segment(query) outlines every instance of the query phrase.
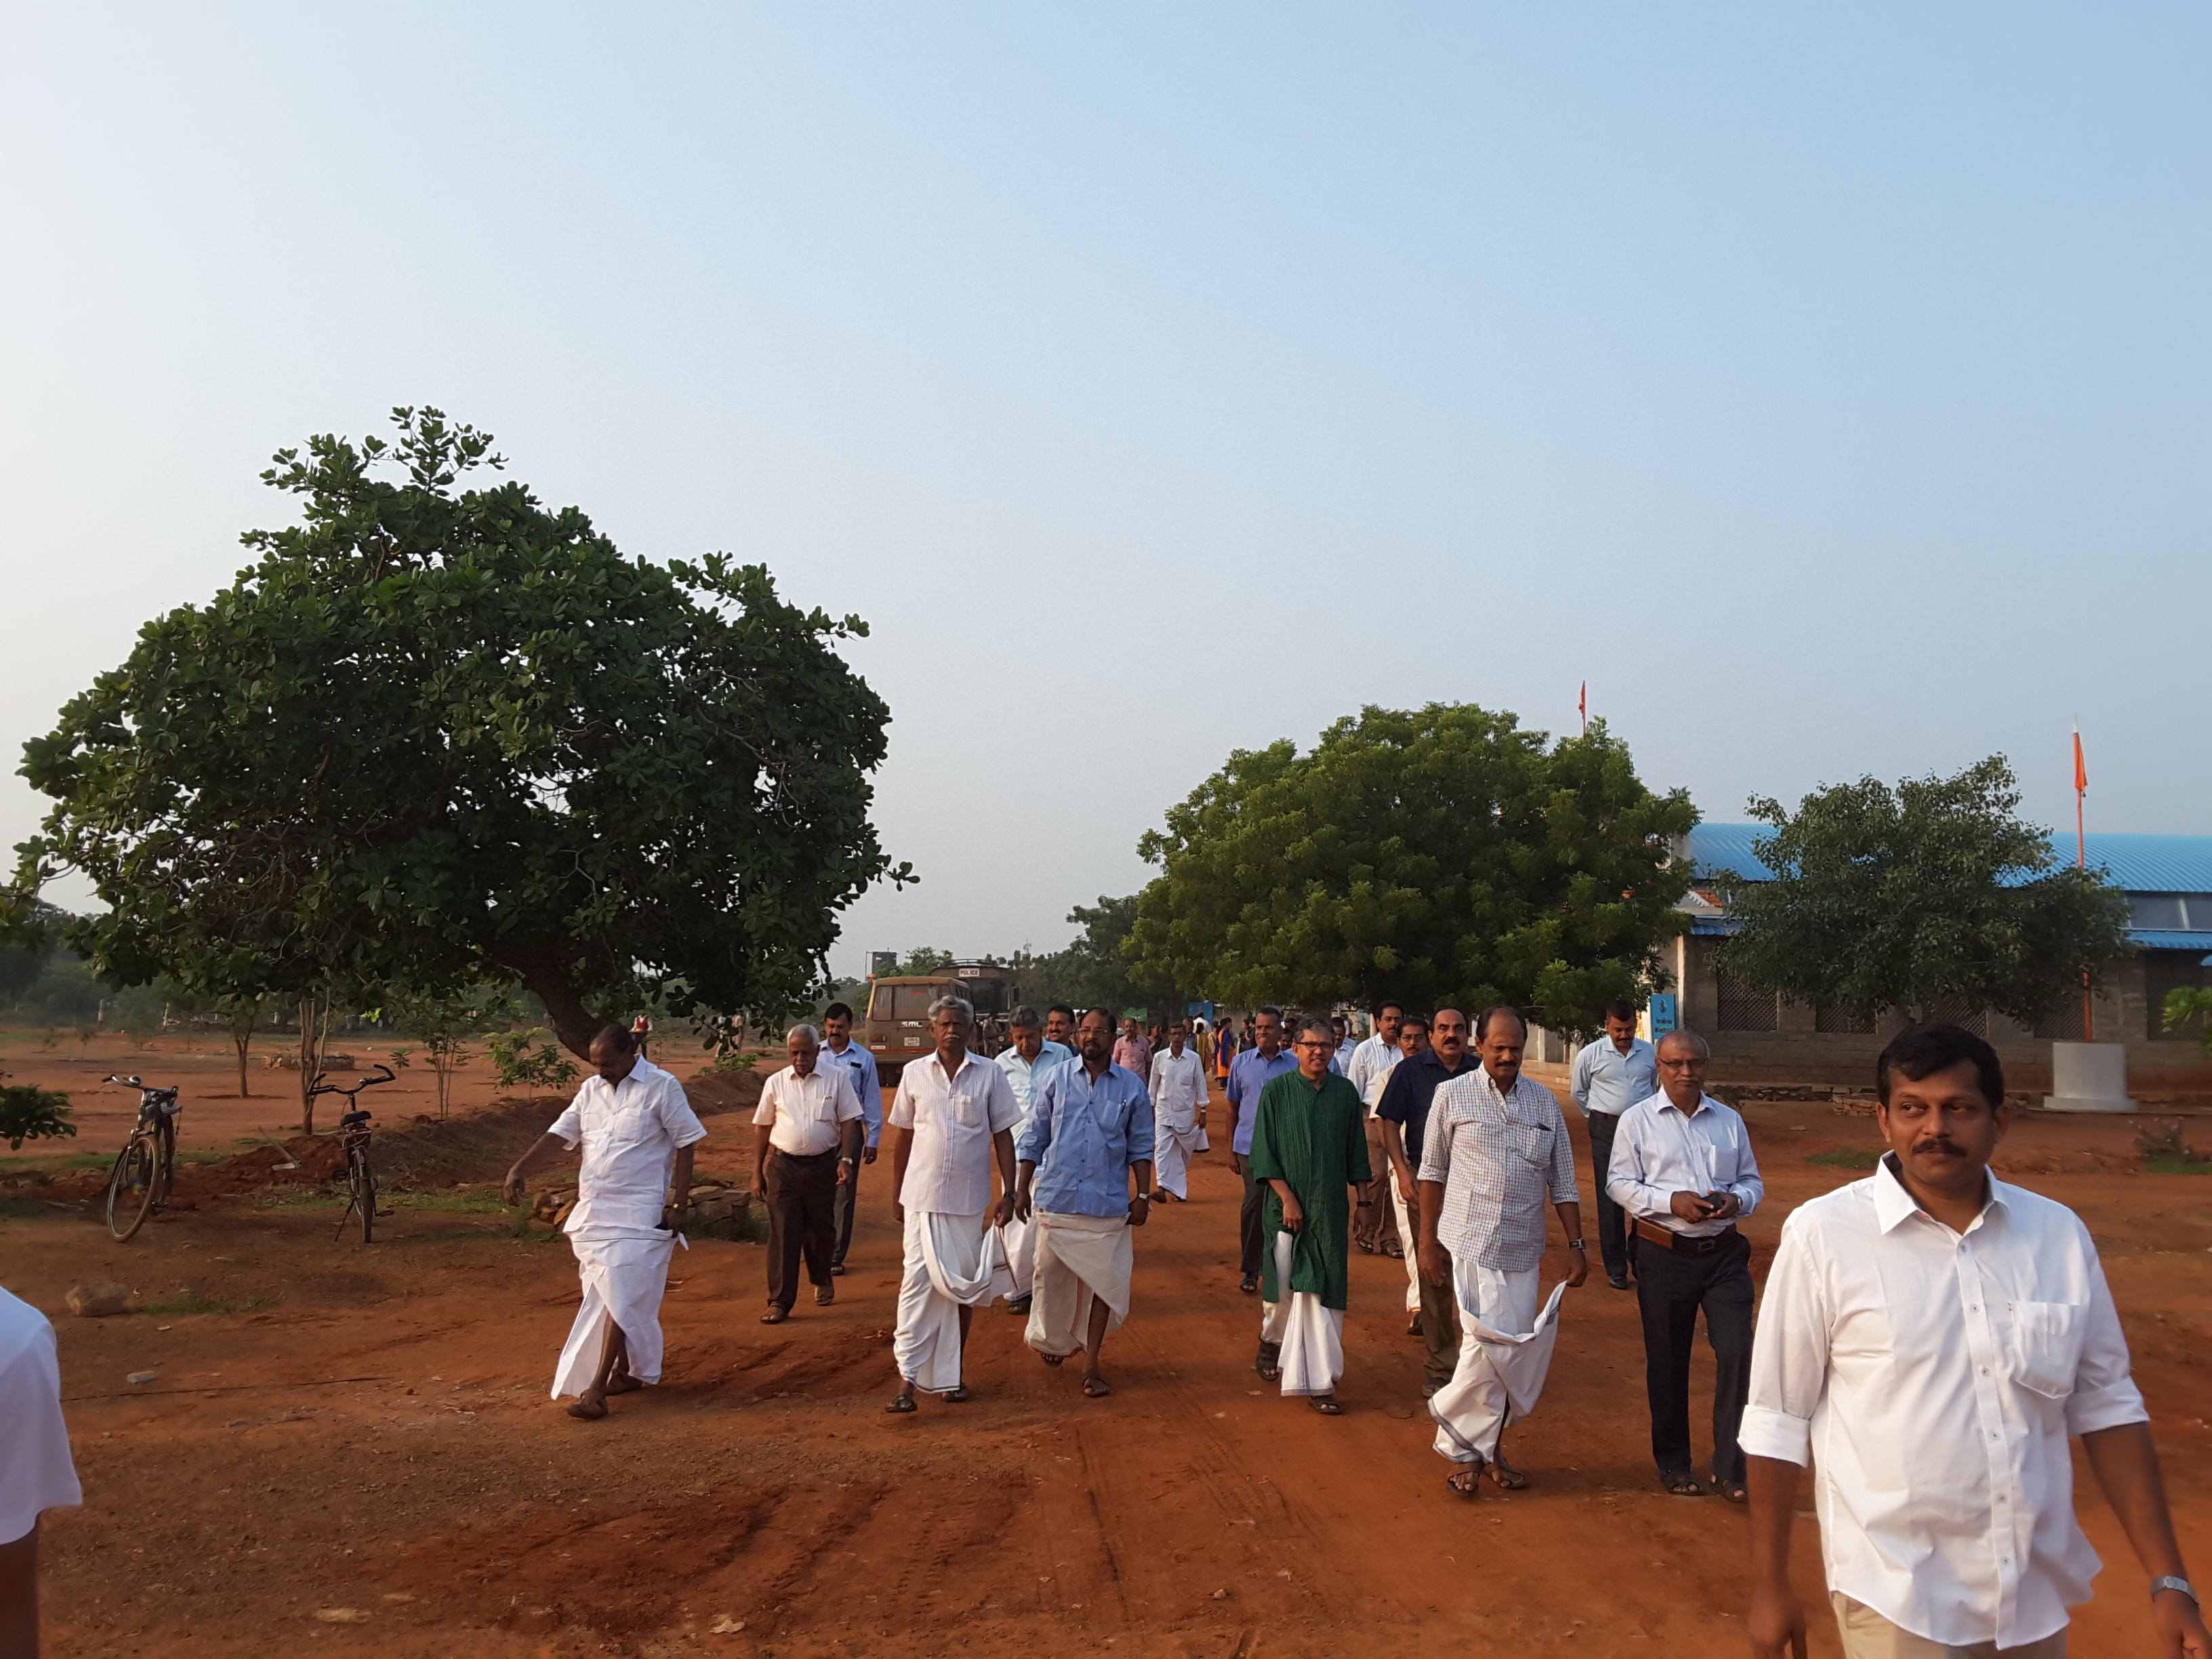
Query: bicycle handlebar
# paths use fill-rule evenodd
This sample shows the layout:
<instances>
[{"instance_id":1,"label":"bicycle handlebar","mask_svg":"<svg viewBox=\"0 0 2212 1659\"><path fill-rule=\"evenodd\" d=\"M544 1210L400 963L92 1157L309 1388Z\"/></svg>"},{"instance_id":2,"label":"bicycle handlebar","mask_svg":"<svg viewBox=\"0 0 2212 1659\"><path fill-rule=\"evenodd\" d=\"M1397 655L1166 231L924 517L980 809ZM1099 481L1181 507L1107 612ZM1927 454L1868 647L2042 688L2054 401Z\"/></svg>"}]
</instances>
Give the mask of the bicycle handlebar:
<instances>
[{"instance_id":1,"label":"bicycle handlebar","mask_svg":"<svg viewBox=\"0 0 2212 1659\"><path fill-rule=\"evenodd\" d=\"M336 1092L351 1097L365 1088L396 1081L396 1074L388 1065L380 1062L376 1068L381 1076L362 1076L350 1090L337 1084L326 1084L324 1080L325 1073L319 1073L309 1091L311 1097Z\"/></svg>"}]
</instances>

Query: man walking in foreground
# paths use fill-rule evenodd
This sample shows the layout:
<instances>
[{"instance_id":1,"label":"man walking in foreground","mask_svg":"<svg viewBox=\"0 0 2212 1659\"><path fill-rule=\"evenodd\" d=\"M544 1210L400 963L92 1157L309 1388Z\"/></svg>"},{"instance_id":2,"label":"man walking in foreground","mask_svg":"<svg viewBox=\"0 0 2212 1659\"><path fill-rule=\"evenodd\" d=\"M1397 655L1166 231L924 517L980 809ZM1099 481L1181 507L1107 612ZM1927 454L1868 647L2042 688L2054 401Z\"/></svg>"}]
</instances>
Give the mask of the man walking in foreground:
<instances>
[{"instance_id":1,"label":"man walking in foreground","mask_svg":"<svg viewBox=\"0 0 2212 1659\"><path fill-rule=\"evenodd\" d=\"M1198 1052L1190 1047L1188 1024L1179 1019L1170 1025L1166 1047L1152 1057L1150 1091L1156 1123L1156 1185L1151 1197L1157 1202L1170 1195L1178 1201L1188 1200L1188 1161L1200 1148L1203 1134L1202 1116L1207 1098L1205 1066Z\"/></svg>"},{"instance_id":2,"label":"man walking in foreground","mask_svg":"<svg viewBox=\"0 0 2212 1659\"><path fill-rule=\"evenodd\" d=\"M1112 1020L1106 1010L1086 1012L1079 1025L1079 1060L1054 1069L1044 1080L1018 1138L1017 1214L1027 1219L1034 1210L1038 1235L1034 1297L1025 1340L1054 1368L1079 1350L1086 1355L1082 1392L1100 1399L1111 1392L1100 1370L1103 1339L1124 1322L1130 1305L1133 1251L1131 1231L1147 1219L1154 1132L1152 1110L1141 1079L1111 1061Z\"/></svg>"},{"instance_id":3,"label":"man walking in foreground","mask_svg":"<svg viewBox=\"0 0 2212 1659\"><path fill-rule=\"evenodd\" d=\"M1025 1122L1042 1083L1054 1069L1075 1059L1072 1049L1044 1037L1033 1008L1018 1006L1009 1017L1009 1045L994 1061L1006 1075ZM1036 1231L1034 1221L1018 1213L999 1228L1014 1290L1007 1300L1007 1311L1025 1317L1030 1310L1036 1258Z\"/></svg>"},{"instance_id":4,"label":"man walking in foreground","mask_svg":"<svg viewBox=\"0 0 2212 1659\"><path fill-rule=\"evenodd\" d=\"M1451 1490L1473 1498L1486 1467L1502 1489L1522 1490L1530 1482L1502 1455L1502 1437L1510 1416L1533 1411L1548 1370L1561 1291L1585 1282L1587 1261L1571 1142L1555 1096L1520 1073L1527 1024L1511 1006L1497 1006L1482 1014L1475 1026L1480 1066L1437 1088L1425 1133L1419 1189L1423 1279L1452 1285L1463 1329L1457 1365L1449 1383L1430 1399L1438 1454L1459 1466L1447 1480ZM1546 1237L1546 1199L1558 1212L1570 1248L1567 1277L1539 1314L1540 1270Z\"/></svg>"},{"instance_id":5,"label":"man walking in foreground","mask_svg":"<svg viewBox=\"0 0 2212 1659\"><path fill-rule=\"evenodd\" d=\"M1244 1181L1240 1212L1240 1290L1248 1294L1259 1291L1263 1252L1263 1203L1267 1189L1254 1177L1250 1158L1258 1099L1268 1082L1297 1068L1297 1062L1281 1046L1284 1037L1281 1011L1271 1006L1261 1009L1248 1020L1246 1029L1255 1045L1236 1056L1224 1092L1231 1119L1232 1164Z\"/></svg>"},{"instance_id":6,"label":"man walking in foreground","mask_svg":"<svg viewBox=\"0 0 2212 1659\"><path fill-rule=\"evenodd\" d=\"M1370 1179L1361 1106L1349 1083L1331 1066L1336 1036L1328 1021L1309 1018L1297 1032L1295 1069L1270 1080L1261 1092L1251 1143L1250 1167L1267 1191L1262 1323L1256 1370L1267 1381L1279 1378L1285 1396L1304 1395L1317 1413L1341 1414L1334 1393L1344 1368L1340 1332L1348 1300L1350 1189Z\"/></svg>"},{"instance_id":7,"label":"man walking in foreground","mask_svg":"<svg viewBox=\"0 0 2212 1659\"><path fill-rule=\"evenodd\" d=\"M963 1382L962 1360L974 1308L1012 1291L1012 1280L992 1231L1013 1214L1016 1179L1012 1132L1022 1115L1003 1070L969 1051L974 1011L965 999L946 995L932 1003L929 1014L935 1052L903 1067L888 1123L896 1215L902 1227L906 1254L892 1346L902 1386L884 1409L894 1413L914 1413L917 1389L957 1404L971 1397ZM994 1206L992 1199L992 1169L995 1158L1003 1194Z\"/></svg>"},{"instance_id":8,"label":"man walking in foreground","mask_svg":"<svg viewBox=\"0 0 2212 1659\"><path fill-rule=\"evenodd\" d=\"M1708 1049L1703 1039L1685 1028L1667 1034L1656 1048L1662 1091L1621 1114L1609 1168L1599 1170L1639 1238L1638 1288L1645 1352L1653 1450L1664 1490L1676 1495L1698 1497L1706 1490L1693 1475L1689 1419L1689 1373L1698 1315L1702 1308L1716 1363L1713 1425L1713 1487L1734 1503L1746 1499L1739 1428L1748 1385L1754 1296L1748 1242L1734 1224L1756 1209L1765 1194L1747 1127L1737 1112L1704 1093Z\"/></svg>"},{"instance_id":9,"label":"man walking in foreground","mask_svg":"<svg viewBox=\"0 0 2212 1659\"><path fill-rule=\"evenodd\" d=\"M2087 1460L2150 1580L2153 1648L2160 1659L2207 1659L2212 1646L2172 1531L2150 1430L2114 1304L2087 1229L2070 1209L1990 1176L1987 1164L2010 1122L2002 1066L1989 1043L1954 1025L1931 1024L1894 1037L1877 1061L1877 1126L1888 1147L1874 1175L1799 1206L1785 1222L1761 1308L1741 1441L1748 1458L1753 1585L1748 1630L1755 1656L1806 1653L1806 1613L1790 1584L1789 1559L1800 1466L1818 1458L1816 1498L1829 1598L1847 1659L2063 1658L2069 1607L2087 1601L2100 1563L2075 1517L2070 1436L2080 1436Z\"/></svg>"},{"instance_id":10,"label":"man walking in foreground","mask_svg":"<svg viewBox=\"0 0 2212 1659\"><path fill-rule=\"evenodd\" d=\"M818 1305L830 1306L835 1298L831 1264L836 1224L836 1194L859 1168L863 1117L842 1069L821 1067L818 1035L811 1024L793 1025L786 1040L790 1065L767 1079L755 1114L757 1154L754 1190L764 1196L769 1224L768 1254L769 1306L761 1322L776 1325L788 1319L796 1300L801 1255Z\"/></svg>"},{"instance_id":11,"label":"man walking in foreground","mask_svg":"<svg viewBox=\"0 0 2212 1659\"><path fill-rule=\"evenodd\" d=\"M848 1004L833 1001L823 1014L823 1045L818 1063L832 1072L841 1068L862 1110L863 1143L859 1162L838 1184L835 1193L836 1231L831 1261L832 1275L842 1276L853 1235L861 1168L877 1161L883 1116L879 1074L874 1055L866 1048L849 1040L854 1014Z\"/></svg>"},{"instance_id":12,"label":"man walking in foreground","mask_svg":"<svg viewBox=\"0 0 2212 1659\"><path fill-rule=\"evenodd\" d=\"M688 1215L695 1146L707 1136L676 1079L637 1054L630 1031L610 1024L592 1041L589 1054L594 1070L561 1117L510 1167L503 1190L510 1205L522 1202L528 1173L563 1149L582 1148L577 1197L563 1227L579 1262L583 1298L557 1364L551 1397L575 1395L568 1414L589 1421L607 1416L606 1397L659 1382L663 1340L659 1318L671 1258ZM672 1209L664 1227L664 1205Z\"/></svg>"},{"instance_id":13,"label":"man walking in foreground","mask_svg":"<svg viewBox=\"0 0 2212 1659\"><path fill-rule=\"evenodd\" d=\"M1586 1117L1597 1191L1595 1199L1601 1260L1612 1288L1626 1290L1634 1259L1634 1241L1624 1225L1623 1209L1607 1191L1607 1174L1612 1165L1614 1138L1621 1115L1658 1092L1657 1054L1651 1043L1636 1036L1636 1008L1626 1000L1615 1000L1606 1006L1603 1023L1604 1036L1578 1049L1571 1070L1571 1093Z\"/></svg>"},{"instance_id":14,"label":"man walking in foreground","mask_svg":"<svg viewBox=\"0 0 2212 1659\"><path fill-rule=\"evenodd\" d=\"M1430 1024L1430 1045L1425 1052L1407 1056L1389 1074L1377 1104L1377 1116L1402 1207L1412 1220L1416 1239L1407 1254L1415 1258L1419 1311L1409 1322L1409 1333L1421 1335L1425 1347L1424 1395L1429 1398L1450 1381L1458 1362L1461 1342L1456 1297L1450 1274L1435 1282L1419 1271L1419 1202L1417 1188L1425 1133L1437 1090L1480 1064L1468 1050L1469 1023L1462 1011L1447 1008L1437 1011Z\"/></svg>"}]
</instances>

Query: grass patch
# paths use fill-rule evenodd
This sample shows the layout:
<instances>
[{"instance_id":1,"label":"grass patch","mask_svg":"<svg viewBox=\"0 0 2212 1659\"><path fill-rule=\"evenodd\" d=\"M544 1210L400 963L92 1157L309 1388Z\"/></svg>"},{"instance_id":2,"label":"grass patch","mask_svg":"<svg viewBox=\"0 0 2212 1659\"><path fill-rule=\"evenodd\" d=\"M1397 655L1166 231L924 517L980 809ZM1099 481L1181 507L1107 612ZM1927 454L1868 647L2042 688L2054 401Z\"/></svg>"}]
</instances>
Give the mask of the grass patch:
<instances>
[{"instance_id":1,"label":"grass patch","mask_svg":"<svg viewBox=\"0 0 2212 1659\"><path fill-rule=\"evenodd\" d=\"M0 1157L0 1174L17 1174L35 1171L106 1170L112 1166L116 1156L117 1149L101 1152L78 1152L63 1156L45 1156Z\"/></svg>"},{"instance_id":2,"label":"grass patch","mask_svg":"<svg viewBox=\"0 0 2212 1659\"><path fill-rule=\"evenodd\" d=\"M401 1192L380 1194L380 1204L396 1212L480 1215L512 1215L514 1212L497 1194L477 1191L449 1192Z\"/></svg>"},{"instance_id":3,"label":"grass patch","mask_svg":"<svg viewBox=\"0 0 2212 1659\"><path fill-rule=\"evenodd\" d=\"M312 1186L294 1185L273 1188L256 1196L254 1203L256 1208L314 1210L343 1207L347 1201L345 1198Z\"/></svg>"},{"instance_id":4,"label":"grass patch","mask_svg":"<svg viewBox=\"0 0 2212 1659\"><path fill-rule=\"evenodd\" d=\"M196 1314L226 1314L264 1309L282 1304L284 1296L281 1292L265 1297L249 1297L238 1303L204 1296L189 1287L182 1287L175 1297L162 1302L146 1304L140 1311L162 1317Z\"/></svg>"},{"instance_id":5,"label":"grass patch","mask_svg":"<svg viewBox=\"0 0 2212 1659\"><path fill-rule=\"evenodd\" d=\"M1806 1162L1815 1165L1871 1172L1879 1167L1882 1153L1877 1150L1854 1148L1838 1148L1808 1156Z\"/></svg>"},{"instance_id":6,"label":"grass patch","mask_svg":"<svg viewBox=\"0 0 2212 1659\"><path fill-rule=\"evenodd\" d=\"M63 1213L38 1199L23 1197L0 1198L0 1218L27 1218L57 1216Z\"/></svg>"},{"instance_id":7,"label":"grass patch","mask_svg":"<svg viewBox=\"0 0 2212 1659\"><path fill-rule=\"evenodd\" d=\"M2172 1156L2155 1156L2146 1159L2146 1167L2152 1173L2176 1175L2212 1175L2212 1160L2199 1159Z\"/></svg>"}]
</instances>

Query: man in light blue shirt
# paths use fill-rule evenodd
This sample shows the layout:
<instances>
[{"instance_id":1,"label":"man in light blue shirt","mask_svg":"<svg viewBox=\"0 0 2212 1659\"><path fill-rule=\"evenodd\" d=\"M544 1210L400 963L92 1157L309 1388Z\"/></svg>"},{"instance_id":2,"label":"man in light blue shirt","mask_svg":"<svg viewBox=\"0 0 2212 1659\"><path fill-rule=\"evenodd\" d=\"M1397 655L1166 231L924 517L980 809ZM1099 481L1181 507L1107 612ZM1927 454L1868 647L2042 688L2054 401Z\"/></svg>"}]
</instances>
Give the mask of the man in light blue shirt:
<instances>
[{"instance_id":1,"label":"man in light blue shirt","mask_svg":"<svg viewBox=\"0 0 2212 1659\"><path fill-rule=\"evenodd\" d=\"M1018 1006L1009 1017L1010 1045L994 1061L1005 1074L1026 1120L1033 1107L1036 1091L1052 1071L1073 1060L1073 1050L1042 1036L1043 1027L1032 1007ZM1024 1316L1030 1310L1037 1235L1034 1223L1018 1215L1000 1230L1017 1292L1007 1299L1008 1313Z\"/></svg>"},{"instance_id":2,"label":"man in light blue shirt","mask_svg":"<svg viewBox=\"0 0 2212 1659\"><path fill-rule=\"evenodd\" d=\"M860 1156L862 1164L872 1164L877 1158L883 1120L880 1080L876 1059L868 1049L850 1041L854 1012L848 1004L834 1001L823 1013L823 1044L817 1064L829 1075L843 1074L860 1101L863 1115L864 1143ZM834 1201L834 1236L830 1272L842 1277L853 1233L861 1164L855 1164L849 1170L849 1179L837 1184Z\"/></svg>"},{"instance_id":3,"label":"man in light blue shirt","mask_svg":"<svg viewBox=\"0 0 2212 1659\"><path fill-rule=\"evenodd\" d=\"M1233 1163L1244 1184L1240 1215L1241 1291L1257 1294L1262 1259L1264 1202L1268 1188L1253 1179L1250 1165L1252 1139L1261 1091L1274 1078L1296 1068L1297 1061L1283 1046L1283 1018L1279 1007L1261 1007L1247 1024L1256 1046L1238 1054L1231 1065L1225 1092L1231 1119Z\"/></svg>"},{"instance_id":4,"label":"man in light blue shirt","mask_svg":"<svg viewBox=\"0 0 2212 1659\"><path fill-rule=\"evenodd\" d=\"M1018 1170L1015 1214L1038 1224L1034 1291L1026 1340L1053 1367L1079 1349L1086 1356L1082 1392L1095 1399L1111 1392L1099 1370L1103 1339L1121 1325L1128 1312L1133 1251L1130 1231L1148 1218L1155 1127L1145 1081L1111 1060L1115 1030L1110 1013L1095 1008L1084 1014L1076 1030L1080 1061L1053 1069L1037 1087L1032 1108L1016 1136Z\"/></svg>"},{"instance_id":5,"label":"man in light blue shirt","mask_svg":"<svg viewBox=\"0 0 2212 1659\"><path fill-rule=\"evenodd\" d=\"M1615 1000L1605 1008L1604 1037L1580 1048L1571 1068L1571 1092L1587 1120L1594 1168L1598 1173L1596 1205L1600 1249L1609 1284L1617 1290L1626 1290L1635 1258L1635 1241L1625 1224L1623 1209L1606 1190L1605 1174L1611 1167L1615 1135L1621 1115L1660 1091L1656 1054L1652 1044L1636 1036L1636 1009L1631 1002Z\"/></svg>"}]
</instances>

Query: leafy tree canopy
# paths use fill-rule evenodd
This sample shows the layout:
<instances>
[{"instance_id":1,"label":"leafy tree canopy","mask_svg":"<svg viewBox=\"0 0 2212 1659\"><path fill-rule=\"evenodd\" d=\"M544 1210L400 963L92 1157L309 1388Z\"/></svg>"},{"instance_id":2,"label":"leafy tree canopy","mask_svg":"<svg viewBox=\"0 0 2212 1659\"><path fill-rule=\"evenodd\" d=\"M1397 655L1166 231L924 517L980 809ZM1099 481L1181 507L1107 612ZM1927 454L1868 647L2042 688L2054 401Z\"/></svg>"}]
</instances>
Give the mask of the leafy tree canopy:
<instances>
[{"instance_id":1,"label":"leafy tree canopy","mask_svg":"<svg viewBox=\"0 0 2212 1659\"><path fill-rule=\"evenodd\" d=\"M1813 791L1791 814L1772 799L1753 798L1748 811L1772 830L1753 843L1775 879L1722 881L1738 932L1717 955L1721 970L1753 988L1871 1018L1895 1008L1924 1018L1940 1004L1992 1011L2029 1024L2081 991L2083 975L2129 950L2130 910L2124 894L2097 871L2083 871L2058 859L2047 830L2021 819L2014 773L1999 755L1949 777L1903 781L1893 789L1874 777Z\"/></svg>"},{"instance_id":2,"label":"leafy tree canopy","mask_svg":"<svg viewBox=\"0 0 2212 1659\"><path fill-rule=\"evenodd\" d=\"M1274 1000L1309 1007L1392 996L1419 1008L1512 1003L1556 1030L1595 1030L1605 1002L1660 982L1656 945L1686 925L1674 907L1689 878L1669 849L1697 819L1686 792L1656 796L1636 776L1627 749L1595 720L1584 736L1557 742L1472 704L1433 704L1410 714L1370 708L1331 726L1304 756L1286 740L1258 752L1239 751L1139 844L1141 854L1164 869L1139 896L1130 951L1137 974L1169 978L1237 1005Z\"/></svg>"},{"instance_id":3,"label":"leafy tree canopy","mask_svg":"<svg viewBox=\"0 0 2212 1659\"><path fill-rule=\"evenodd\" d=\"M147 624L128 660L64 708L55 731L27 744L24 775L58 804L22 854L12 898L19 917L47 876L65 866L88 875L109 911L68 923L64 937L108 981L138 983L165 970L197 991L441 994L491 979L523 981L541 998L564 1045L581 1053L595 1027L652 984L680 981L683 1002L716 1011L796 1004L821 977L839 911L879 877L911 878L888 860L869 822L870 772L884 757L888 708L832 649L866 625L786 605L764 567L628 559L575 508L549 512L521 483L456 489L463 474L502 465L486 436L429 410L398 410L397 442L321 436L279 454L264 481L301 499L302 523L243 538L259 560L204 606L185 606Z\"/></svg>"}]
</instances>

